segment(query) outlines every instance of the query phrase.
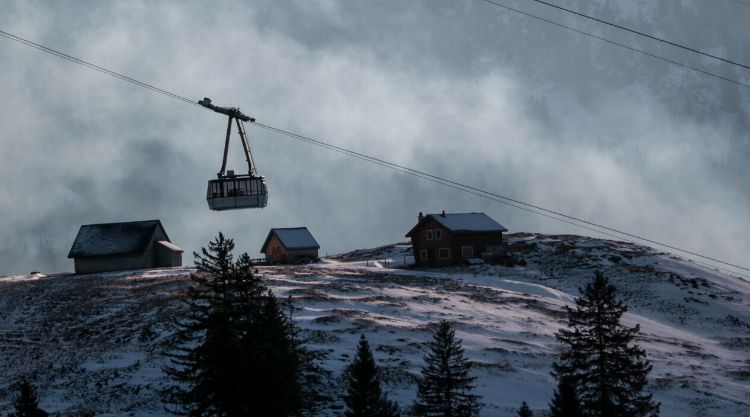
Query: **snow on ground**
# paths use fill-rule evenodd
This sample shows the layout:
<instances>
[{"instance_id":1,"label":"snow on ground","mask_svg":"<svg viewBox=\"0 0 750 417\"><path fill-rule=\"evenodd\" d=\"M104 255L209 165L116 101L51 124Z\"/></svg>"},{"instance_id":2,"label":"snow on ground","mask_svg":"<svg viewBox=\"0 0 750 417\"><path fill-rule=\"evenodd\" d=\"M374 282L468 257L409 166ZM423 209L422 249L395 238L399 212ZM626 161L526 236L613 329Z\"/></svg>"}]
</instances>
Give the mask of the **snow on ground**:
<instances>
[{"instance_id":1,"label":"snow on ground","mask_svg":"<svg viewBox=\"0 0 750 417\"><path fill-rule=\"evenodd\" d=\"M508 236L509 248L528 262L528 268L483 265L429 270L396 267L412 261L410 247L403 243L339 255L311 265L259 267L259 274L280 297L292 296L295 301L294 317L313 347L327 353L323 365L330 372L329 394L335 398L340 388L339 373L352 357L360 333L368 336L392 397L405 407L415 399L416 378L436 321L444 319L454 322L474 367L479 392L483 397L482 416L512 416L523 399L539 414L546 407L555 385L549 370L559 350L553 335L564 322L564 305L572 303L578 288L591 279L594 270L603 270L618 287L630 310L624 321L642 326L640 341L654 365L651 388L662 405L662 416L746 416L750 405L750 283L641 246L582 237L518 234ZM170 346L173 320L185 311L179 301L189 283L189 268L176 268L75 276L70 274L0 277L0 412L9 409L9 384L20 375L30 375L38 386L42 407L72 416L87 408L102 416L164 416L159 391L169 383L161 370L165 362L162 352ZM325 413L335 416L342 404L336 400Z\"/></svg>"}]
</instances>

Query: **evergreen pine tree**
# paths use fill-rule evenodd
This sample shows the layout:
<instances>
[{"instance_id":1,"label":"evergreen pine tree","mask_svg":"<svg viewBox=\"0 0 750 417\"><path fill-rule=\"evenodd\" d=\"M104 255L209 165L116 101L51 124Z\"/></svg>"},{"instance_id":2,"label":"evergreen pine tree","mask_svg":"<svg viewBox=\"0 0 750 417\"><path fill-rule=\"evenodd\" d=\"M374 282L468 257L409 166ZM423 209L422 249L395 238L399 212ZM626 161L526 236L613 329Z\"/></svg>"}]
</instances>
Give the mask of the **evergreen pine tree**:
<instances>
[{"instance_id":1,"label":"evergreen pine tree","mask_svg":"<svg viewBox=\"0 0 750 417\"><path fill-rule=\"evenodd\" d=\"M37 395L32 385L24 380L18 384L18 393L14 399L13 403L15 412L8 414L8 417L45 417L49 416L47 412L39 408Z\"/></svg>"},{"instance_id":2,"label":"evergreen pine tree","mask_svg":"<svg viewBox=\"0 0 750 417\"><path fill-rule=\"evenodd\" d=\"M234 337L229 321L230 317L228 307L227 288L232 279L233 250L234 244L232 239L226 239L221 232L216 239L210 242L207 248L202 248L202 255L194 253L197 272L190 275L192 284L188 289L185 300L188 310L188 315L177 322L176 346L173 352L168 353L172 363L164 371L179 383L166 391L167 401L177 408L170 410L179 415L195 417L222 415L230 415L224 412L226 398L231 396L222 385L227 381L227 375L230 371L228 362L233 355L230 351L236 344L228 341Z\"/></svg>"},{"instance_id":3,"label":"evergreen pine tree","mask_svg":"<svg viewBox=\"0 0 750 417\"><path fill-rule=\"evenodd\" d=\"M473 393L475 377L469 375L470 365L464 355L464 351L461 345L461 340L455 338L455 332L447 321L441 321L430 345L430 352L424 359L425 363L418 386L417 400L414 406L415 415L429 417L473 417L477 415L479 410L479 397Z\"/></svg>"},{"instance_id":4,"label":"evergreen pine tree","mask_svg":"<svg viewBox=\"0 0 750 417\"><path fill-rule=\"evenodd\" d=\"M583 415L578 397L576 392L575 381L569 377L563 377L558 381L558 385L550 404L550 417L583 417Z\"/></svg>"},{"instance_id":5,"label":"evergreen pine tree","mask_svg":"<svg viewBox=\"0 0 750 417\"><path fill-rule=\"evenodd\" d=\"M347 409L345 417L400 417L400 411L398 405L388 400L386 395L382 391L378 370L368 342L362 334L357 349L357 353L352 363L347 366L344 373L346 388L344 399Z\"/></svg>"},{"instance_id":6,"label":"evergreen pine tree","mask_svg":"<svg viewBox=\"0 0 750 417\"><path fill-rule=\"evenodd\" d=\"M533 412L525 401L523 401L521 406L517 412L517 416L520 417L533 417Z\"/></svg>"},{"instance_id":7,"label":"evergreen pine tree","mask_svg":"<svg viewBox=\"0 0 750 417\"><path fill-rule=\"evenodd\" d=\"M567 378L574 382L581 406L586 417L635 417L658 416L659 405L652 400L652 395L644 392L651 366L645 358L645 351L632 343L639 330L639 324L631 328L623 326L619 321L628 308L615 298L616 289L601 272L596 272L594 281L581 290L582 295L576 300L576 309L567 308L568 328L560 330L556 335L564 350L555 364L553 374L560 380Z\"/></svg>"},{"instance_id":8,"label":"evergreen pine tree","mask_svg":"<svg viewBox=\"0 0 750 417\"><path fill-rule=\"evenodd\" d=\"M300 357L297 344L293 338L292 324L285 315L280 304L274 295L270 291L264 296L262 307L255 331L247 333L243 342L243 346L249 353L251 361L248 372L254 372L256 376L253 396L256 397L255 401L249 401L250 410L253 415L274 416L280 417L291 415L300 410L302 401L301 368Z\"/></svg>"},{"instance_id":9,"label":"evergreen pine tree","mask_svg":"<svg viewBox=\"0 0 750 417\"><path fill-rule=\"evenodd\" d=\"M296 331L290 319L285 316L276 298L253 273L250 257L244 253L235 260L231 254L235 244L220 233L200 254L195 253L197 271L192 277L193 285L189 288L186 300L189 312L187 317L178 323L177 346L170 354L171 364L166 370L179 384L168 389L168 402L176 406L174 412L192 417L213 416L243 417L250 415L261 417L286 417L299 414L309 403L304 401L309 395L308 385L303 385L303 379L311 368L309 352L304 348L303 343L294 337Z\"/></svg>"}]
</instances>

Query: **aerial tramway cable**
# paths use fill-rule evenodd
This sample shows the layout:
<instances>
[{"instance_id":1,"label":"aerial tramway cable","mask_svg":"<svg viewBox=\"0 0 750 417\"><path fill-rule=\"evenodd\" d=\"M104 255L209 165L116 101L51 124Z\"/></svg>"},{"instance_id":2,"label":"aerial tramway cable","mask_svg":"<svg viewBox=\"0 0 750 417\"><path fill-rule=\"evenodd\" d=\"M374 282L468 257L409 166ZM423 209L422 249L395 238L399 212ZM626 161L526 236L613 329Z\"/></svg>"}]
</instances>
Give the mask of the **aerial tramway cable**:
<instances>
[{"instance_id":1,"label":"aerial tramway cable","mask_svg":"<svg viewBox=\"0 0 750 417\"><path fill-rule=\"evenodd\" d=\"M562 222L607 236L634 243L623 236L649 243L713 262L739 270L750 272L750 268L681 248L576 217L528 203L445 178L397 164L325 142L258 122L251 118L253 124L261 128L268 130L372 163L464 192L491 200L535 214ZM0 35L89 68L178 100L203 108L208 107L192 100L168 91L123 75L105 68L27 40L0 30ZM731 270L702 262L697 262L702 264L740 276L746 279L750 279Z\"/></svg>"},{"instance_id":2,"label":"aerial tramway cable","mask_svg":"<svg viewBox=\"0 0 750 417\"><path fill-rule=\"evenodd\" d=\"M594 231L607 236L635 243L622 237L624 236L639 240L735 268L750 272L750 268L745 267L694 252L623 231L542 207L451 180L387 161L308 137L260 123L256 121L254 125L300 140L361 159L431 181L462 191L498 202L539 215L576 226L587 230ZM718 268L727 272L736 273L730 270Z\"/></svg>"},{"instance_id":3,"label":"aerial tramway cable","mask_svg":"<svg viewBox=\"0 0 750 417\"><path fill-rule=\"evenodd\" d=\"M671 59L652 53L618 42L564 24L542 17L521 10L493 0L480 0L486 3L535 19L581 34L630 51L638 53L687 69L712 77L750 89L750 84L727 77L705 70Z\"/></svg>"},{"instance_id":4,"label":"aerial tramway cable","mask_svg":"<svg viewBox=\"0 0 750 417\"><path fill-rule=\"evenodd\" d=\"M653 35L644 32L629 28L619 24L610 22L606 20L555 4L541 0L529 0L531 1L575 15L606 25L644 37L681 49L726 63L744 68L750 70L750 66L725 58L715 55L690 47Z\"/></svg>"}]
</instances>

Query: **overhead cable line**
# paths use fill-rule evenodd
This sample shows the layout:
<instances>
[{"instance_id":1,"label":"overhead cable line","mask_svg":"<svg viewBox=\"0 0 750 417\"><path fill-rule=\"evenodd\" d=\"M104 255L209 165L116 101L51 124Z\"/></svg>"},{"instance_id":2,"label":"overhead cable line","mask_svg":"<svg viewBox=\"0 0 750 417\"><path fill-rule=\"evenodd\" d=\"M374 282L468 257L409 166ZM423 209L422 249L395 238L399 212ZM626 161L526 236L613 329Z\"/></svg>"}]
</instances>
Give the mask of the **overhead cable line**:
<instances>
[{"instance_id":1,"label":"overhead cable line","mask_svg":"<svg viewBox=\"0 0 750 417\"><path fill-rule=\"evenodd\" d=\"M538 210L549 215L556 216L610 232L616 233L623 236L608 236L619 238L625 236L653 244L735 268L750 272L750 268L745 267L674 246L620 230L556 211L491 192L475 187L404 166L334 145L305 136L274 127L255 121L254 125L304 141L322 146L382 165L392 167L424 178L433 180L463 191L469 190L473 194L481 193L484 198L498 199L517 208ZM583 225L566 222L581 227ZM560 221L560 218L550 217ZM593 230L602 233L602 230Z\"/></svg>"},{"instance_id":2,"label":"overhead cable line","mask_svg":"<svg viewBox=\"0 0 750 417\"><path fill-rule=\"evenodd\" d=\"M640 244L628 238L591 227L535 210L500 199L485 191L475 190L467 186L463 186L458 183L415 170L344 148L325 142L267 125L256 121L253 124L264 129L298 140L377 165L391 169L402 174L409 175L476 196L483 198L554 220L561 222L605 236L636 245ZM750 276L745 276L737 273L737 271L689 258L693 262L711 268L726 272L750 281Z\"/></svg>"},{"instance_id":3,"label":"overhead cable line","mask_svg":"<svg viewBox=\"0 0 750 417\"><path fill-rule=\"evenodd\" d=\"M599 18L574 10L567 8L542 0L529 0L531 1L551 7L572 14L606 25L622 30L666 44L720 61L737 66L750 70L750 66L725 58L721 57L687 46L653 35L633 29Z\"/></svg>"},{"instance_id":4,"label":"overhead cable line","mask_svg":"<svg viewBox=\"0 0 750 417\"><path fill-rule=\"evenodd\" d=\"M394 170L400 173L413 176L477 196L497 202L522 210L538 215L562 222L601 234L617 239L622 239L622 237L589 227L518 205L499 199L493 197L485 193L471 190L458 184L453 184L448 181L442 180L437 177L422 174L418 171L397 165L383 160L317 140L264 124L256 121L252 124L258 127L330 150L339 153Z\"/></svg>"},{"instance_id":5,"label":"overhead cable line","mask_svg":"<svg viewBox=\"0 0 750 417\"><path fill-rule=\"evenodd\" d=\"M441 177L338 146L258 122L252 122L256 126L341 153L363 160L456 189L471 194L495 201L526 211L618 239L623 239L622 235L632 238L737 269L750 272L750 268L745 267L695 252L626 232L535 205ZM187 98L99 66L52 49L0 30L0 35L34 48L54 55L133 84L204 109L201 105ZM735 272L716 267L731 273Z\"/></svg>"},{"instance_id":6,"label":"overhead cable line","mask_svg":"<svg viewBox=\"0 0 750 417\"><path fill-rule=\"evenodd\" d=\"M617 42L561 23L523 11L519 9L491 0L480 0L486 3L535 19L590 37L622 48L654 58L680 67L694 71L728 82L750 89L750 84L739 81L708 71L668 58Z\"/></svg>"},{"instance_id":7,"label":"overhead cable line","mask_svg":"<svg viewBox=\"0 0 750 417\"><path fill-rule=\"evenodd\" d=\"M89 62L72 56L48 47L39 44L7 32L0 30L0 36L7 38L25 45L51 54L61 58L117 78L168 96L196 106L201 107L198 103L192 100L140 81Z\"/></svg>"},{"instance_id":8,"label":"overhead cable line","mask_svg":"<svg viewBox=\"0 0 750 417\"><path fill-rule=\"evenodd\" d=\"M729 0L736 3L742 5L749 7L750 7L750 3L747 3L743 1L739 0Z\"/></svg>"}]
</instances>

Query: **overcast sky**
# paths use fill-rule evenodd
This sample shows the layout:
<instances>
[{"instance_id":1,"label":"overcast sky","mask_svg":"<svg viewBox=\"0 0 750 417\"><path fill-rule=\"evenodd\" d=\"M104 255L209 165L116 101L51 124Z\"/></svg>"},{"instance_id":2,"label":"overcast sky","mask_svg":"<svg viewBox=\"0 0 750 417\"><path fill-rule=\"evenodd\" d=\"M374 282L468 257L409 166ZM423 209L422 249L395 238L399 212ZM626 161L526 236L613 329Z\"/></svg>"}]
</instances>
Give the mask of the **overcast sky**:
<instances>
[{"instance_id":1,"label":"overcast sky","mask_svg":"<svg viewBox=\"0 0 750 417\"><path fill-rule=\"evenodd\" d=\"M0 0L0 28L194 100L209 96L218 105L237 106L262 122L644 236L745 265L750 264L750 174L750 89L698 74L474 0L185 2L181 1L49 2ZM205 205L206 182L220 169L225 118L0 37L0 274L73 270L67 253L81 224L160 218L173 242L186 249L185 261L220 230L237 241L238 249L256 256L270 227L308 226L327 254L402 241L420 212L485 212L514 232L593 233L375 166L251 126L247 126L259 171L268 181L270 197L267 209L215 213ZM562 4L745 63L750 62L750 8L728 0L634 1L556 0ZM506 1L518 8L750 84L750 72L609 29L523 0ZM235 135L230 153L230 168L243 169L240 146Z\"/></svg>"}]
</instances>

